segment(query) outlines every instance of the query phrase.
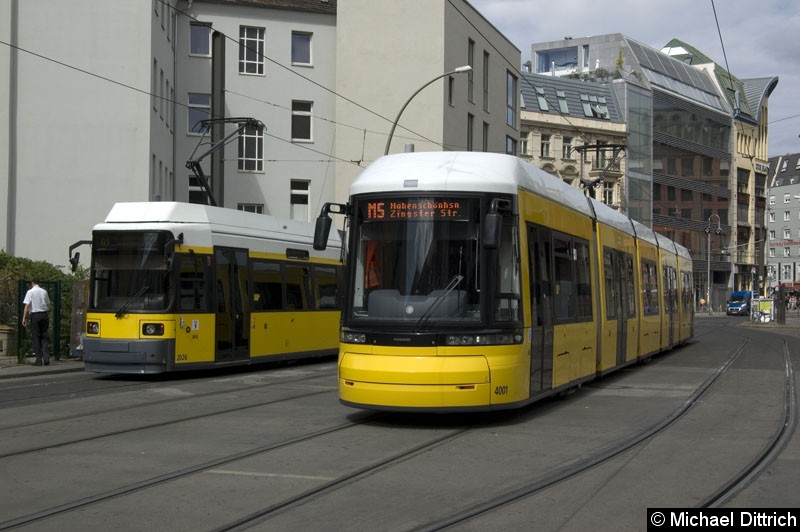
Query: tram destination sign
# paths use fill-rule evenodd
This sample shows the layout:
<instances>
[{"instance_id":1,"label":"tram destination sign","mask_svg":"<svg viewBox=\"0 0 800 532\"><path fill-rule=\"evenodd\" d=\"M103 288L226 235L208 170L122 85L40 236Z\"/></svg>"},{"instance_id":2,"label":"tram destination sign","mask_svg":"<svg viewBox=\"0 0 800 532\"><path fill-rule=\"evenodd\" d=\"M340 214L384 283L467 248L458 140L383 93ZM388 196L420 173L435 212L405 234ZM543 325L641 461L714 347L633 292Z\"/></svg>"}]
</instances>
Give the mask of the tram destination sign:
<instances>
[{"instance_id":1,"label":"tram destination sign","mask_svg":"<svg viewBox=\"0 0 800 532\"><path fill-rule=\"evenodd\" d=\"M392 199L374 199L366 202L365 221L433 220L469 220L468 202L462 199L454 198L426 198L422 199L400 198Z\"/></svg>"}]
</instances>

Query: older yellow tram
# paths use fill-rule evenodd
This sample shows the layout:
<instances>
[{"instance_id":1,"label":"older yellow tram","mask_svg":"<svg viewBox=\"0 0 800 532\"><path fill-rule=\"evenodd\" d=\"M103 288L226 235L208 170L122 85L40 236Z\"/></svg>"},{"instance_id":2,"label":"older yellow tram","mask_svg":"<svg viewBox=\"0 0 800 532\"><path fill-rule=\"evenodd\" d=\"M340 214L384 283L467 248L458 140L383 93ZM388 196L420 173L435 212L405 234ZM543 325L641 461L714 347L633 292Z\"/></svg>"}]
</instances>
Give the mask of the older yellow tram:
<instances>
[{"instance_id":1,"label":"older yellow tram","mask_svg":"<svg viewBox=\"0 0 800 532\"><path fill-rule=\"evenodd\" d=\"M356 408L387 410L473 411L520 407L690 340L693 320L691 257L686 249L514 156L471 152L432 152L390 155L377 160L354 181L347 205L326 204L318 220L315 246L322 250L331 228L330 212L344 213L349 219L348 252L345 277L338 368L340 401Z\"/></svg>"},{"instance_id":2,"label":"older yellow tram","mask_svg":"<svg viewBox=\"0 0 800 532\"><path fill-rule=\"evenodd\" d=\"M331 234L329 250L320 253L312 249L313 224L277 219L273 217L202 205L171 202L117 203L104 221L93 228L90 290L84 343L85 370L103 373L159 373L335 354L338 348L339 286L341 274L340 239L338 233Z\"/></svg>"}]
</instances>

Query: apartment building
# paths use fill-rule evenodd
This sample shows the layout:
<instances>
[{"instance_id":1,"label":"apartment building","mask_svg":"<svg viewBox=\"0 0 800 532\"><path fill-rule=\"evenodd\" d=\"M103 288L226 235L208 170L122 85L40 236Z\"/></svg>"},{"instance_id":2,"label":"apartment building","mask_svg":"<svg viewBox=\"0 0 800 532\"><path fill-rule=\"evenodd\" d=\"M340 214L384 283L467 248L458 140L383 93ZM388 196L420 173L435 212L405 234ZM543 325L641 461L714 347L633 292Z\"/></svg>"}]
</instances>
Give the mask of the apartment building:
<instances>
[{"instance_id":1,"label":"apartment building","mask_svg":"<svg viewBox=\"0 0 800 532\"><path fill-rule=\"evenodd\" d=\"M768 202L766 224L767 229L766 250L767 254L766 267L765 292L769 293L782 284L796 291L800 290L800 152L771 158L769 160Z\"/></svg>"},{"instance_id":2,"label":"apartment building","mask_svg":"<svg viewBox=\"0 0 800 532\"><path fill-rule=\"evenodd\" d=\"M763 158L766 153L766 121L768 96L778 81L744 83L731 93L719 79L725 75L716 65L700 68L694 65L709 63L697 51L674 42L662 51L652 48L620 34L607 35L532 44L531 52L533 72L612 84L627 126L626 208L629 215L687 247L692 252L696 300L711 294L712 303L722 302L734 287L747 286L757 265L756 252L760 231L758 195L765 192L758 175L763 175ZM743 191L733 186L741 181Z\"/></svg>"},{"instance_id":3,"label":"apartment building","mask_svg":"<svg viewBox=\"0 0 800 532\"><path fill-rule=\"evenodd\" d=\"M69 245L90 237L92 227L104 218L114 203L125 201L208 201L213 196L221 206L300 220L312 220L325 201L344 201L354 176L385 152L389 131L405 101L410 101L398 121L389 152L403 151L409 143L417 150L472 149L516 154L519 135L519 50L465 0L406 0L398 2L315 0L72 0L0 1L0 39L10 45L0 48L0 70L9 74L0 78L0 167L0 203L6 207L0 248L12 254L67 265ZM264 127L234 120L221 124L213 137L204 137L200 121L210 118L253 118ZM209 184L207 190L186 164L197 160ZM217 140L229 138L225 147L207 154Z\"/></svg>"},{"instance_id":4,"label":"apartment building","mask_svg":"<svg viewBox=\"0 0 800 532\"><path fill-rule=\"evenodd\" d=\"M627 132L615 95L608 84L587 83L576 79L537 74L523 73L521 81L520 140L519 156L595 198L614 208L627 211L624 204Z\"/></svg>"}]
</instances>

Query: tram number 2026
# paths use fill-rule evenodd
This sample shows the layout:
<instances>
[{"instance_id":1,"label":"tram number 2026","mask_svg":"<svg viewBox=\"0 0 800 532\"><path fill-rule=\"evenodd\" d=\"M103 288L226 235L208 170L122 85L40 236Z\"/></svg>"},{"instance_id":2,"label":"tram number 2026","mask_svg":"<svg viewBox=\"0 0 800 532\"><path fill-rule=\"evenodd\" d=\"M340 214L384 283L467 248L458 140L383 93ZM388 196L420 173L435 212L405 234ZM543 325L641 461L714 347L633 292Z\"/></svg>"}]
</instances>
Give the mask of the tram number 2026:
<instances>
[{"instance_id":1,"label":"tram number 2026","mask_svg":"<svg viewBox=\"0 0 800 532\"><path fill-rule=\"evenodd\" d=\"M501 386L496 386L494 390L494 394L498 396L503 396L508 394L509 390L507 385L503 385Z\"/></svg>"}]
</instances>

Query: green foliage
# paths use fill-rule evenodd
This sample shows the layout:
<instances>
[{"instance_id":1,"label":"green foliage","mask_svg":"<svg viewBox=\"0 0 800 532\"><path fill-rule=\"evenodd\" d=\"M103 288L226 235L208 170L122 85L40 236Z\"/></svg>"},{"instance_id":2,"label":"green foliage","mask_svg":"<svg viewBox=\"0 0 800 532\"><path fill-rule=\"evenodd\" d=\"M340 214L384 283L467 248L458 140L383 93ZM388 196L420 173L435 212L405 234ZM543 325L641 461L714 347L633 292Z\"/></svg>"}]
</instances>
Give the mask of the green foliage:
<instances>
[{"instance_id":1,"label":"green foliage","mask_svg":"<svg viewBox=\"0 0 800 532\"><path fill-rule=\"evenodd\" d=\"M25 291L29 287L28 281L34 277L38 277L42 283L61 281L61 292L59 301L61 310L60 331L61 356L69 355L69 346L72 306L72 293L74 281L88 279L88 271L80 266L74 274L65 274L60 269L45 261L35 261L25 258L12 256L0 249L0 325L11 326L14 343L19 337L18 353L29 353L31 349L30 333L27 328L19 335L23 307L22 300L24 293L20 296L19 289L20 280L25 282ZM56 295L49 290L51 300L55 299Z\"/></svg>"}]
</instances>

